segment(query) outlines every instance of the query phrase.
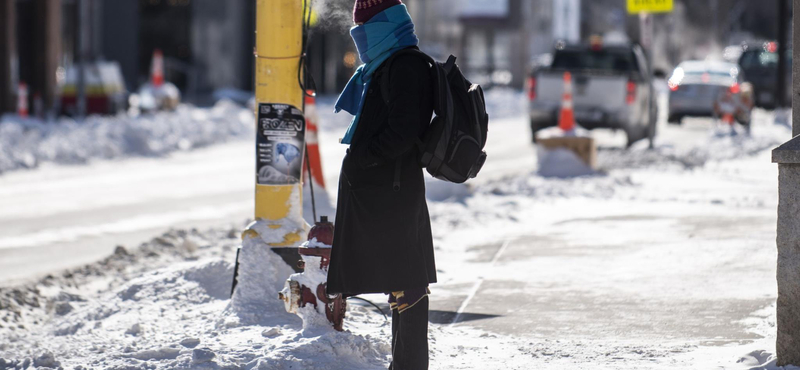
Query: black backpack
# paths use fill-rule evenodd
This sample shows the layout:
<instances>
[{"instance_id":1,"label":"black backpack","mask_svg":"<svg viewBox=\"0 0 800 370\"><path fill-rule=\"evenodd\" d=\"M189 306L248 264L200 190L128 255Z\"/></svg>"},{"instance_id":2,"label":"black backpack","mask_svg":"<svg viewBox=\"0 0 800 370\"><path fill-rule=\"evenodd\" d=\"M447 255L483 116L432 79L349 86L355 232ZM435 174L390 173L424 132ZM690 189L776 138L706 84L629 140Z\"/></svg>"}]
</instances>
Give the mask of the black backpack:
<instances>
[{"instance_id":1,"label":"black backpack","mask_svg":"<svg viewBox=\"0 0 800 370\"><path fill-rule=\"evenodd\" d=\"M481 87L468 81L455 63L456 57L451 55L446 63L439 63L414 47L396 52L386 63L382 79L382 96L387 105L389 104L389 73L392 61L400 55L415 55L427 61L432 67L434 83L434 108L435 116L421 139L416 140L421 164L435 178L456 183L463 183L471 178L475 178L485 163L487 154L483 149L486 143L488 128L488 115L486 111L483 91Z\"/></svg>"}]
</instances>

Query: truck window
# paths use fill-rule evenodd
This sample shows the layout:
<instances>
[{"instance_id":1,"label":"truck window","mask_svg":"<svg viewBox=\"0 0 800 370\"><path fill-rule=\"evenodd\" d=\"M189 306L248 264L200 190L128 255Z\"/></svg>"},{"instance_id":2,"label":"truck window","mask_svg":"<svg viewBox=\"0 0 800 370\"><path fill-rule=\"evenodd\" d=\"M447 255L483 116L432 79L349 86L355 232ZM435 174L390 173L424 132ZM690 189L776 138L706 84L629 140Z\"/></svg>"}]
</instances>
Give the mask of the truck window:
<instances>
[{"instance_id":1,"label":"truck window","mask_svg":"<svg viewBox=\"0 0 800 370\"><path fill-rule=\"evenodd\" d=\"M593 51L589 50L561 50L556 53L552 65L552 69L579 70L590 70L614 72L624 72L626 73L639 70L636 64L636 60L632 52L604 50Z\"/></svg>"}]
</instances>

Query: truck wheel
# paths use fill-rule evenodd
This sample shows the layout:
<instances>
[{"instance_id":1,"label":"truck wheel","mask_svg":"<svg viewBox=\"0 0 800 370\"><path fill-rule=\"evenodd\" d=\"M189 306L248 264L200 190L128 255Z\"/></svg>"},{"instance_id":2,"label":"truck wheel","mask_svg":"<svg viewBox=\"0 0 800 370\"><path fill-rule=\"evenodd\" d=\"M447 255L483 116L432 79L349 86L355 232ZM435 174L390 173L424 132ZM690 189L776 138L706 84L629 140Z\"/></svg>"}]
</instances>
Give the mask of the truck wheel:
<instances>
[{"instance_id":1,"label":"truck wheel","mask_svg":"<svg viewBox=\"0 0 800 370\"><path fill-rule=\"evenodd\" d=\"M626 149L629 149L635 143L641 139L646 137L646 129L641 132L637 132L638 130L634 130L630 128L624 129L626 136Z\"/></svg>"},{"instance_id":2,"label":"truck wheel","mask_svg":"<svg viewBox=\"0 0 800 370\"><path fill-rule=\"evenodd\" d=\"M682 116L675 114L677 115L670 115L668 118L668 122L669 124L680 125L682 124Z\"/></svg>"},{"instance_id":3,"label":"truck wheel","mask_svg":"<svg viewBox=\"0 0 800 370\"><path fill-rule=\"evenodd\" d=\"M657 134L658 120L658 109L654 107L653 111L651 114L650 118L645 127L644 132L644 138L647 138L649 142L649 147L650 149L654 148L654 141Z\"/></svg>"}]
</instances>

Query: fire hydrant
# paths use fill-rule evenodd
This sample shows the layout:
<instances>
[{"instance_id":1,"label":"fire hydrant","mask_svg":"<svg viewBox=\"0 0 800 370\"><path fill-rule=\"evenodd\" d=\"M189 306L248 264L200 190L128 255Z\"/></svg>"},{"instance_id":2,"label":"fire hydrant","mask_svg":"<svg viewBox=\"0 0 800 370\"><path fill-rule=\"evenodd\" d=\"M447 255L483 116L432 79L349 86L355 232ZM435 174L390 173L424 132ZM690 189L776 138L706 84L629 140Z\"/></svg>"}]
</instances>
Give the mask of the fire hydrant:
<instances>
[{"instance_id":1,"label":"fire hydrant","mask_svg":"<svg viewBox=\"0 0 800 370\"><path fill-rule=\"evenodd\" d=\"M302 244L299 250L302 260L298 261L298 266L305 270L301 273L291 275L287 280L284 288L279 294L279 299L283 300L288 313L299 313L299 309L312 305L319 314L324 314L335 330L343 331L343 321L346 310L346 302L341 295L328 296L326 292L328 266L329 266L333 236L334 225L328 221L328 217L324 216L311 229L308 234L308 240Z\"/></svg>"}]
</instances>

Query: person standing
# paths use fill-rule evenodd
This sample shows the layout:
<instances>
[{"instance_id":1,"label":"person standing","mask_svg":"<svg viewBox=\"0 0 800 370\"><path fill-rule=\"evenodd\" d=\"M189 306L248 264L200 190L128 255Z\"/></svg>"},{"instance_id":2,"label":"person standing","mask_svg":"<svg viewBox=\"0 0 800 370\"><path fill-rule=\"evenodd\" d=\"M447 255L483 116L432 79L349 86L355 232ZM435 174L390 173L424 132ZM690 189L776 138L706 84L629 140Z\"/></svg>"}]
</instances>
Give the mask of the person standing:
<instances>
[{"instance_id":1,"label":"person standing","mask_svg":"<svg viewBox=\"0 0 800 370\"><path fill-rule=\"evenodd\" d=\"M392 310L392 360L390 370L428 369L428 285L437 282L431 227L425 195L425 183L416 145L431 120L433 112L433 84L431 66L424 59L404 53L386 63L394 54L404 49L417 47L418 39L406 7L400 0L357 0L354 5L353 20L356 25L350 31L363 63L357 70L341 94L336 104L336 112L343 110L355 116L341 141L349 146L340 174L333 246L328 276L327 290L329 294L341 294L345 297L368 293L387 293ZM388 80L388 87L380 86Z\"/></svg>"}]
</instances>

